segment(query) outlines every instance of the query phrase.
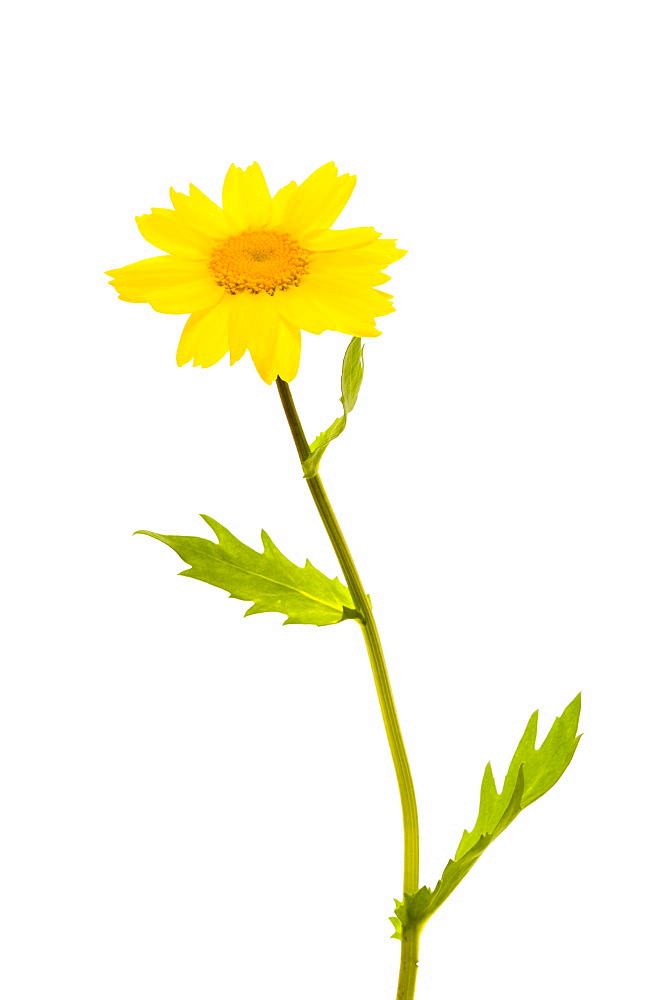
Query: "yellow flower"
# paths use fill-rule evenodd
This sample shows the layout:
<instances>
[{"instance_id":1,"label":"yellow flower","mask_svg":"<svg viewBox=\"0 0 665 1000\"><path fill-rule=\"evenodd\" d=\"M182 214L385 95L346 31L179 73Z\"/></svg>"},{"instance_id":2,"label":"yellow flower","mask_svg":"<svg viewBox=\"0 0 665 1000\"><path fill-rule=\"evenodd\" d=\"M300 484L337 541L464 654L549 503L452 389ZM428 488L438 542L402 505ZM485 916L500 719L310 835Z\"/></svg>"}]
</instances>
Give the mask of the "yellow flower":
<instances>
[{"instance_id":1,"label":"yellow flower","mask_svg":"<svg viewBox=\"0 0 665 1000\"><path fill-rule=\"evenodd\" d=\"M123 301L149 303L158 313L191 314L183 330L176 356L178 366L190 362L208 368L229 353L232 365L248 350L261 377L270 384L279 376L286 381L293 380L299 367L301 329L317 335L328 329L359 337L378 336L374 318L393 312L390 295L374 287L389 280L383 269L404 255L393 240L382 239L372 227L336 230L330 228L348 201L355 184L355 176L339 175L334 163L324 164L299 185L292 181L271 197L259 164L254 163L244 171L232 164L223 183L222 208L191 184L189 196L171 190L172 209L157 209L136 219L144 239L167 253L107 272Z\"/></svg>"}]
</instances>

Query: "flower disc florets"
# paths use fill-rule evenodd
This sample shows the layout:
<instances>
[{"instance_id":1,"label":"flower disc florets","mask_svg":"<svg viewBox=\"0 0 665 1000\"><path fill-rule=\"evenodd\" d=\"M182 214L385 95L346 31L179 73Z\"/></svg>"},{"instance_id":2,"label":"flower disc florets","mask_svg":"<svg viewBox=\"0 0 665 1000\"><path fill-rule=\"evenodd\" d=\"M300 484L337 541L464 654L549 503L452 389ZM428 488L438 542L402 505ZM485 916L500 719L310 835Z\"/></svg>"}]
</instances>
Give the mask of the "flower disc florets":
<instances>
[{"instance_id":1,"label":"flower disc florets","mask_svg":"<svg viewBox=\"0 0 665 1000\"><path fill-rule=\"evenodd\" d=\"M217 243L210 254L209 267L217 284L233 294L244 291L256 294L263 291L271 295L277 290L283 290L298 285L302 276L308 272L308 264L311 254L287 234L278 232L261 230L244 232Z\"/></svg>"}]
</instances>

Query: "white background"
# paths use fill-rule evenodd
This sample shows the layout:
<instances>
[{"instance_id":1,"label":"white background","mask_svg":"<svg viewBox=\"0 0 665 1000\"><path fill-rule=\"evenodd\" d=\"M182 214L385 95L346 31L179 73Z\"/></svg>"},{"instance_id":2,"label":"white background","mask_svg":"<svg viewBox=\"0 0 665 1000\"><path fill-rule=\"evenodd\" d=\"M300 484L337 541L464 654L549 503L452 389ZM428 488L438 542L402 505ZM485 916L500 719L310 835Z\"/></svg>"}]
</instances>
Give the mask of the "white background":
<instances>
[{"instance_id":1,"label":"white background","mask_svg":"<svg viewBox=\"0 0 665 1000\"><path fill-rule=\"evenodd\" d=\"M331 159L359 180L340 226L372 225L410 251L392 270L397 309L366 349L366 381L348 432L328 453L323 475L370 593L383 634L423 816L423 882L433 885L474 812L486 759L502 773L531 710L541 706L543 726L582 688L584 740L564 779L496 843L424 932L418 998L656 997L660 990L663 601L663 33L658 2L493 2L179 3L122 2L38 4L11 13L3 60L9 106L3 207L5 488L2 549L8 620L0 706L3 996L6 1000L207 1000L266 997L383 1000L394 995L399 949L387 920L401 887L401 831L396 786L357 626L281 628L277 614L251 617L219 590L177 576L178 556L133 529L192 534L206 530L196 513L210 513L252 545L264 526L290 558L338 572L300 474L275 389L263 385L250 364L177 370L173 358L183 319L117 301L102 272L153 254L132 220L191 181L216 198L228 164L260 161L273 189ZM310 436L337 415L343 335L305 336L302 368L292 388Z\"/></svg>"}]
</instances>

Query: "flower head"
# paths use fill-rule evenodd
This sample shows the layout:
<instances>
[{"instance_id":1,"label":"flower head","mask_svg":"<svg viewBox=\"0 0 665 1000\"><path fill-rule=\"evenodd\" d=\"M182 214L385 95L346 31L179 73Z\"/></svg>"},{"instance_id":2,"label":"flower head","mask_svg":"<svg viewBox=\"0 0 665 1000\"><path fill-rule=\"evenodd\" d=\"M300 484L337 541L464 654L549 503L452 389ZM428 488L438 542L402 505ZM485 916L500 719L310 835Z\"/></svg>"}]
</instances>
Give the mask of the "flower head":
<instances>
[{"instance_id":1,"label":"flower head","mask_svg":"<svg viewBox=\"0 0 665 1000\"><path fill-rule=\"evenodd\" d=\"M392 312L391 296L375 287L389 280L383 269L404 255L393 240L383 239L371 226L337 231L330 228L348 201L355 184L355 177L339 174L333 162L320 167L300 185L291 182L271 197L259 164L243 169L231 165L223 185L222 208L191 184L189 195L171 191L172 209L157 209L136 219L144 239L167 253L107 272L123 301L148 303L158 312L190 315L183 330L176 356L178 366L190 362L207 368L229 354L232 365L248 351L261 377L269 384L278 376L290 382L298 371L302 330L317 334L330 329L358 337L378 336L374 319Z\"/></svg>"}]
</instances>

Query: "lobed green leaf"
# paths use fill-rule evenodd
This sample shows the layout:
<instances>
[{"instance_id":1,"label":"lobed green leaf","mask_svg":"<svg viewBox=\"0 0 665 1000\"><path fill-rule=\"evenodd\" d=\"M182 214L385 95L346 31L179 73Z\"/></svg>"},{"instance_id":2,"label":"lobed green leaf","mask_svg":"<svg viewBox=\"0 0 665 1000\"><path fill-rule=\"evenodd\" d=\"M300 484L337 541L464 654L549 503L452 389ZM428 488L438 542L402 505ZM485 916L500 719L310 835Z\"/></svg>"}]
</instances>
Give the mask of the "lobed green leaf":
<instances>
[{"instance_id":1,"label":"lobed green leaf","mask_svg":"<svg viewBox=\"0 0 665 1000\"><path fill-rule=\"evenodd\" d=\"M348 414L352 411L356 403L362 382L364 370L362 340L353 336L343 358L341 383L342 393L340 400L343 407L343 415L339 417L324 431L320 433L310 446L310 454L303 464L305 478L311 478L317 474L321 459L329 444L343 432L346 426Z\"/></svg>"},{"instance_id":2,"label":"lobed green leaf","mask_svg":"<svg viewBox=\"0 0 665 1000\"><path fill-rule=\"evenodd\" d=\"M284 556L266 533L262 532L264 551L260 553L241 542L227 529L210 517L201 515L217 536L217 542L194 536L165 535L145 530L135 533L149 535L171 547L191 567L180 574L211 584L228 592L231 598L254 602L244 615L277 611L288 616L283 624L311 624L319 626L333 624L349 618L360 618L347 588L336 578L328 578L307 560L304 567L297 566Z\"/></svg>"},{"instance_id":3,"label":"lobed green leaf","mask_svg":"<svg viewBox=\"0 0 665 1000\"><path fill-rule=\"evenodd\" d=\"M490 844L504 831L522 810L546 793L559 779L569 765L581 736L577 734L582 696L578 694L553 724L541 746L537 750L535 746L537 730L538 712L533 713L511 761L501 792L497 791L491 765L487 764L482 781L478 816L472 831L464 831L454 859L450 860L434 890L424 886L396 906L396 918L390 918L396 928L395 937L401 937L403 927L423 924L448 897L471 869Z\"/></svg>"}]
</instances>

